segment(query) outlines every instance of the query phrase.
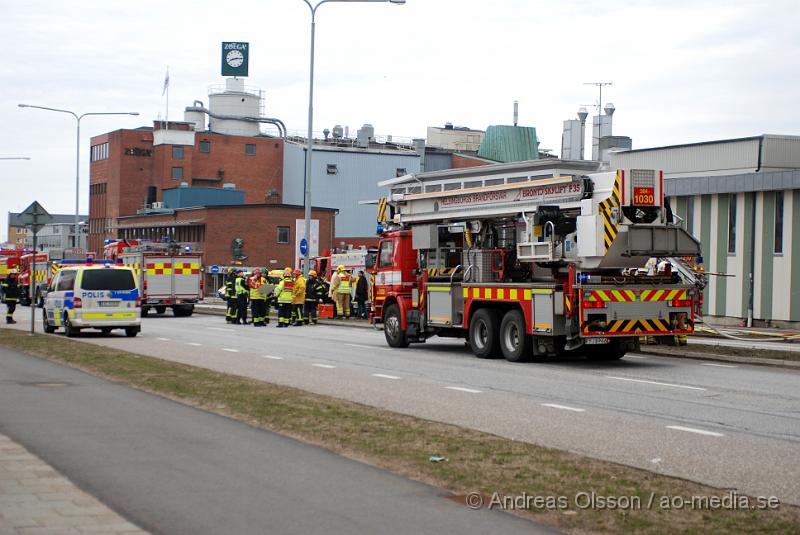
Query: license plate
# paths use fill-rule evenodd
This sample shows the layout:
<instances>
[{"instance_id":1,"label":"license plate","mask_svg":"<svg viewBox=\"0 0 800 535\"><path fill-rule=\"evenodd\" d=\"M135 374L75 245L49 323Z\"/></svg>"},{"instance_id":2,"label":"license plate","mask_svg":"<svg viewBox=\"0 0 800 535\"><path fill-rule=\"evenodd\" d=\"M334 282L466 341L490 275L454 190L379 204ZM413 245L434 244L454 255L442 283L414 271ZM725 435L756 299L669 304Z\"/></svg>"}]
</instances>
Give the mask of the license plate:
<instances>
[{"instance_id":1,"label":"license plate","mask_svg":"<svg viewBox=\"0 0 800 535\"><path fill-rule=\"evenodd\" d=\"M99 306L102 307L114 307L118 305L118 301L99 301Z\"/></svg>"},{"instance_id":2,"label":"license plate","mask_svg":"<svg viewBox=\"0 0 800 535\"><path fill-rule=\"evenodd\" d=\"M602 345L609 344L611 340L607 337L593 337L591 338L585 338L585 344L590 345Z\"/></svg>"}]
</instances>

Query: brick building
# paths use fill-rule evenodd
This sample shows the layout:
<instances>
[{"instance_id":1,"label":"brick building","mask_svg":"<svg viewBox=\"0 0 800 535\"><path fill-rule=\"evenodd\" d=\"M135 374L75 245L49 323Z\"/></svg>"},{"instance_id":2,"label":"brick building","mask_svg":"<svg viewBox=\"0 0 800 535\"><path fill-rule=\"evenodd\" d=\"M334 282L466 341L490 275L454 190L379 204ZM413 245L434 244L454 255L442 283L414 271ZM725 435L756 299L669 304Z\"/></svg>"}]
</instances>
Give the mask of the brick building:
<instances>
[{"instance_id":1,"label":"brick building","mask_svg":"<svg viewBox=\"0 0 800 535\"><path fill-rule=\"evenodd\" d=\"M267 136L235 136L204 132L195 132L191 123L170 122L168 130L161 122L155 122L153 128L143 128L132 130L119 130L94 137L91 141L89 241L89 250L100 252L104 240L117 238L116 222L119 217L129 216L161 202L163 198L163 191L185 183L191 186L219 186L233 184L245 193L245 203L264 203L268 195L271 200L279 201L282 189L283 140Z\"/></svg>"}]
</instances>

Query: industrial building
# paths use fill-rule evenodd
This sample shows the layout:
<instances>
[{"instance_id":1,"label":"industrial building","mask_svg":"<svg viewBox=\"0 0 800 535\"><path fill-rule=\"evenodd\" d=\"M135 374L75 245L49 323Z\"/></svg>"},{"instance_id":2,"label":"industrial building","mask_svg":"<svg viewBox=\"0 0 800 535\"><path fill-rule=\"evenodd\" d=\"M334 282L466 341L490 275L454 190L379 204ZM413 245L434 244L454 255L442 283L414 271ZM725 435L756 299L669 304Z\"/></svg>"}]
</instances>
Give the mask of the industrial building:
<instances>
[{"instance_id":1,"label":"industrial building","mask_svg":"<svg viewBox=\"0 0 800 535\"><path fill-rule=\"evenodd\" d=\"M781 326L800 323L800 232L791 232L800 228L800 136L766 135L617 152L611 153L611 168L663 168L665 189L673 210L689 231L701 242L705 269L711 274L704 298L703 313L716 322L739 325L750 322L757 326Z\"/></svg>"},{"instance_id":2,"label":"industrial building","mask_svg":"<svg viewBox=\"0 0 800 535\"><path fill-rule=\"evenodd\" d=\"M37 234L37 249L41 251L59 253L67 248L77 247L85 249L87 241L87 227L86 222L89 216L79 215L79 236L76 244L74 228L75 224L75 214L50 214L53 218L51 222L41 228ZM20 220L20 214L8 212L8 246L13 247L31 248L33 244L33 234Z\"/></svg>"}]
</instances>

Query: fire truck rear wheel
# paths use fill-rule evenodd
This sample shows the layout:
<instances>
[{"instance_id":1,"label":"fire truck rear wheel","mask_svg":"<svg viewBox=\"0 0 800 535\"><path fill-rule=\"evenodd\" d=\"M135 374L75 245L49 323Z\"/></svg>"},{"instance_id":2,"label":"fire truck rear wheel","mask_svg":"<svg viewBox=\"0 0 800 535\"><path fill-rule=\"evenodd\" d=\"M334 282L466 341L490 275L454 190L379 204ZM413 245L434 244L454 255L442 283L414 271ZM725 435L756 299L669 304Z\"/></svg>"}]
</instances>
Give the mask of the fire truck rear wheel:
<instances>
[{"instance_id":1,"label":"fire truck rear wheel","mask_svg":"<svg viewBox=\"0 0 800 535\"><path fill-rule=\"evenodd\" d=\"M166 306L156 306L155 309L156 313L159 314L164 314L166 311Z\"/></svg>"},{"instance_id":2,"label":"fire truck rear wheel","mask_svg":"<svg viewBox=\"0 0 800 535\"><path fill-rule=\"evenodd\" d=\"M504 357L511 362L523 362L529 360L532 352L531 345L531 336L526 334L524 314L518 310L510 310L504 316L500 328L500 346Z\"/></svg>"},{"instance_id":3,"label":"fire truck rear wheel","mask_svg":"<svg viewBox=\"0 0 800 535\"><path fill-rule=\"evenodd\" d=\"M383 321L384 325L384 332L386 340L389 346L397 348L404 348L409 346L407 335L402 329L402 325L399 306L395 303L386 308Z\"/></svg>"},{"instance_id":4,"label":"fire truck rear wheel","mask_svg":"<svg viewBox=\"0 0 800 535\"><path fill-rule=\"evenodd\" d=\"M486 308L481 308L474 314L470 323L469 336L469 341L472 352L476 357L486 359L499 357L501 354L499 339L499 314L494 310Z\"/></svg>"}]
</instances>

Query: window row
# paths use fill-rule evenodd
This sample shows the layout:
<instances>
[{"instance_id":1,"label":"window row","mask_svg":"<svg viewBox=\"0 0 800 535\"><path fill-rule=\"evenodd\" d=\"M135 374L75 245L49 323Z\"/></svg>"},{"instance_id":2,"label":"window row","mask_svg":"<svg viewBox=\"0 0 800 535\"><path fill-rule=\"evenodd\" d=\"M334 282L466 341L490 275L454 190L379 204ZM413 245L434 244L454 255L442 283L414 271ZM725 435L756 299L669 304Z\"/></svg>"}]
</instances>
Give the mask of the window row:
<instances>
[{"instance_id":1,"label":"window row","mask_svg":"<svg viewBox=\"0 0 800 535\"><path fill-rule=\"evenodd\" d=\"M90 185L90 195L94 195L105 194L107 190L107 183L98 183Z\"/></svg>"},{"instance_id":2,"label":"window row","mask_svg":"<svg viewBox=\"0 0 800 535\"><path fill-rule=\"evenodd\" d=\"M201 140L198 145L198 149L200 153L211 153L211 142L207 140ZM245 144L244 149L245 155L251 156L256 155L256 144ZM173 159L183 159L183 147L179 146L173 146ZM180 151L176 152L176 149L180 149Z\"/></svg>"},{"instance_id":3,"label":"window row","mask_svg":"<svg viewBox=\"0 0 800 535\"><path fill-rule=\"evenodd\" d=\"M326 164L326 173L329 175L334 175L338 174L338 164ZM396 168L396 177L400 177L407 174L407 168Z\"/></svg>"},{"instance_id":4,"label":"window row","mask_svg":"<svg viewBox=\"0 0 800 535\"><path fill-rule=\"evenodd\" d=\"M102 160L106 160L109 156L109 143L107 142L92 146L91 147L91 162Z\"/></svg>"}]
</instances>

